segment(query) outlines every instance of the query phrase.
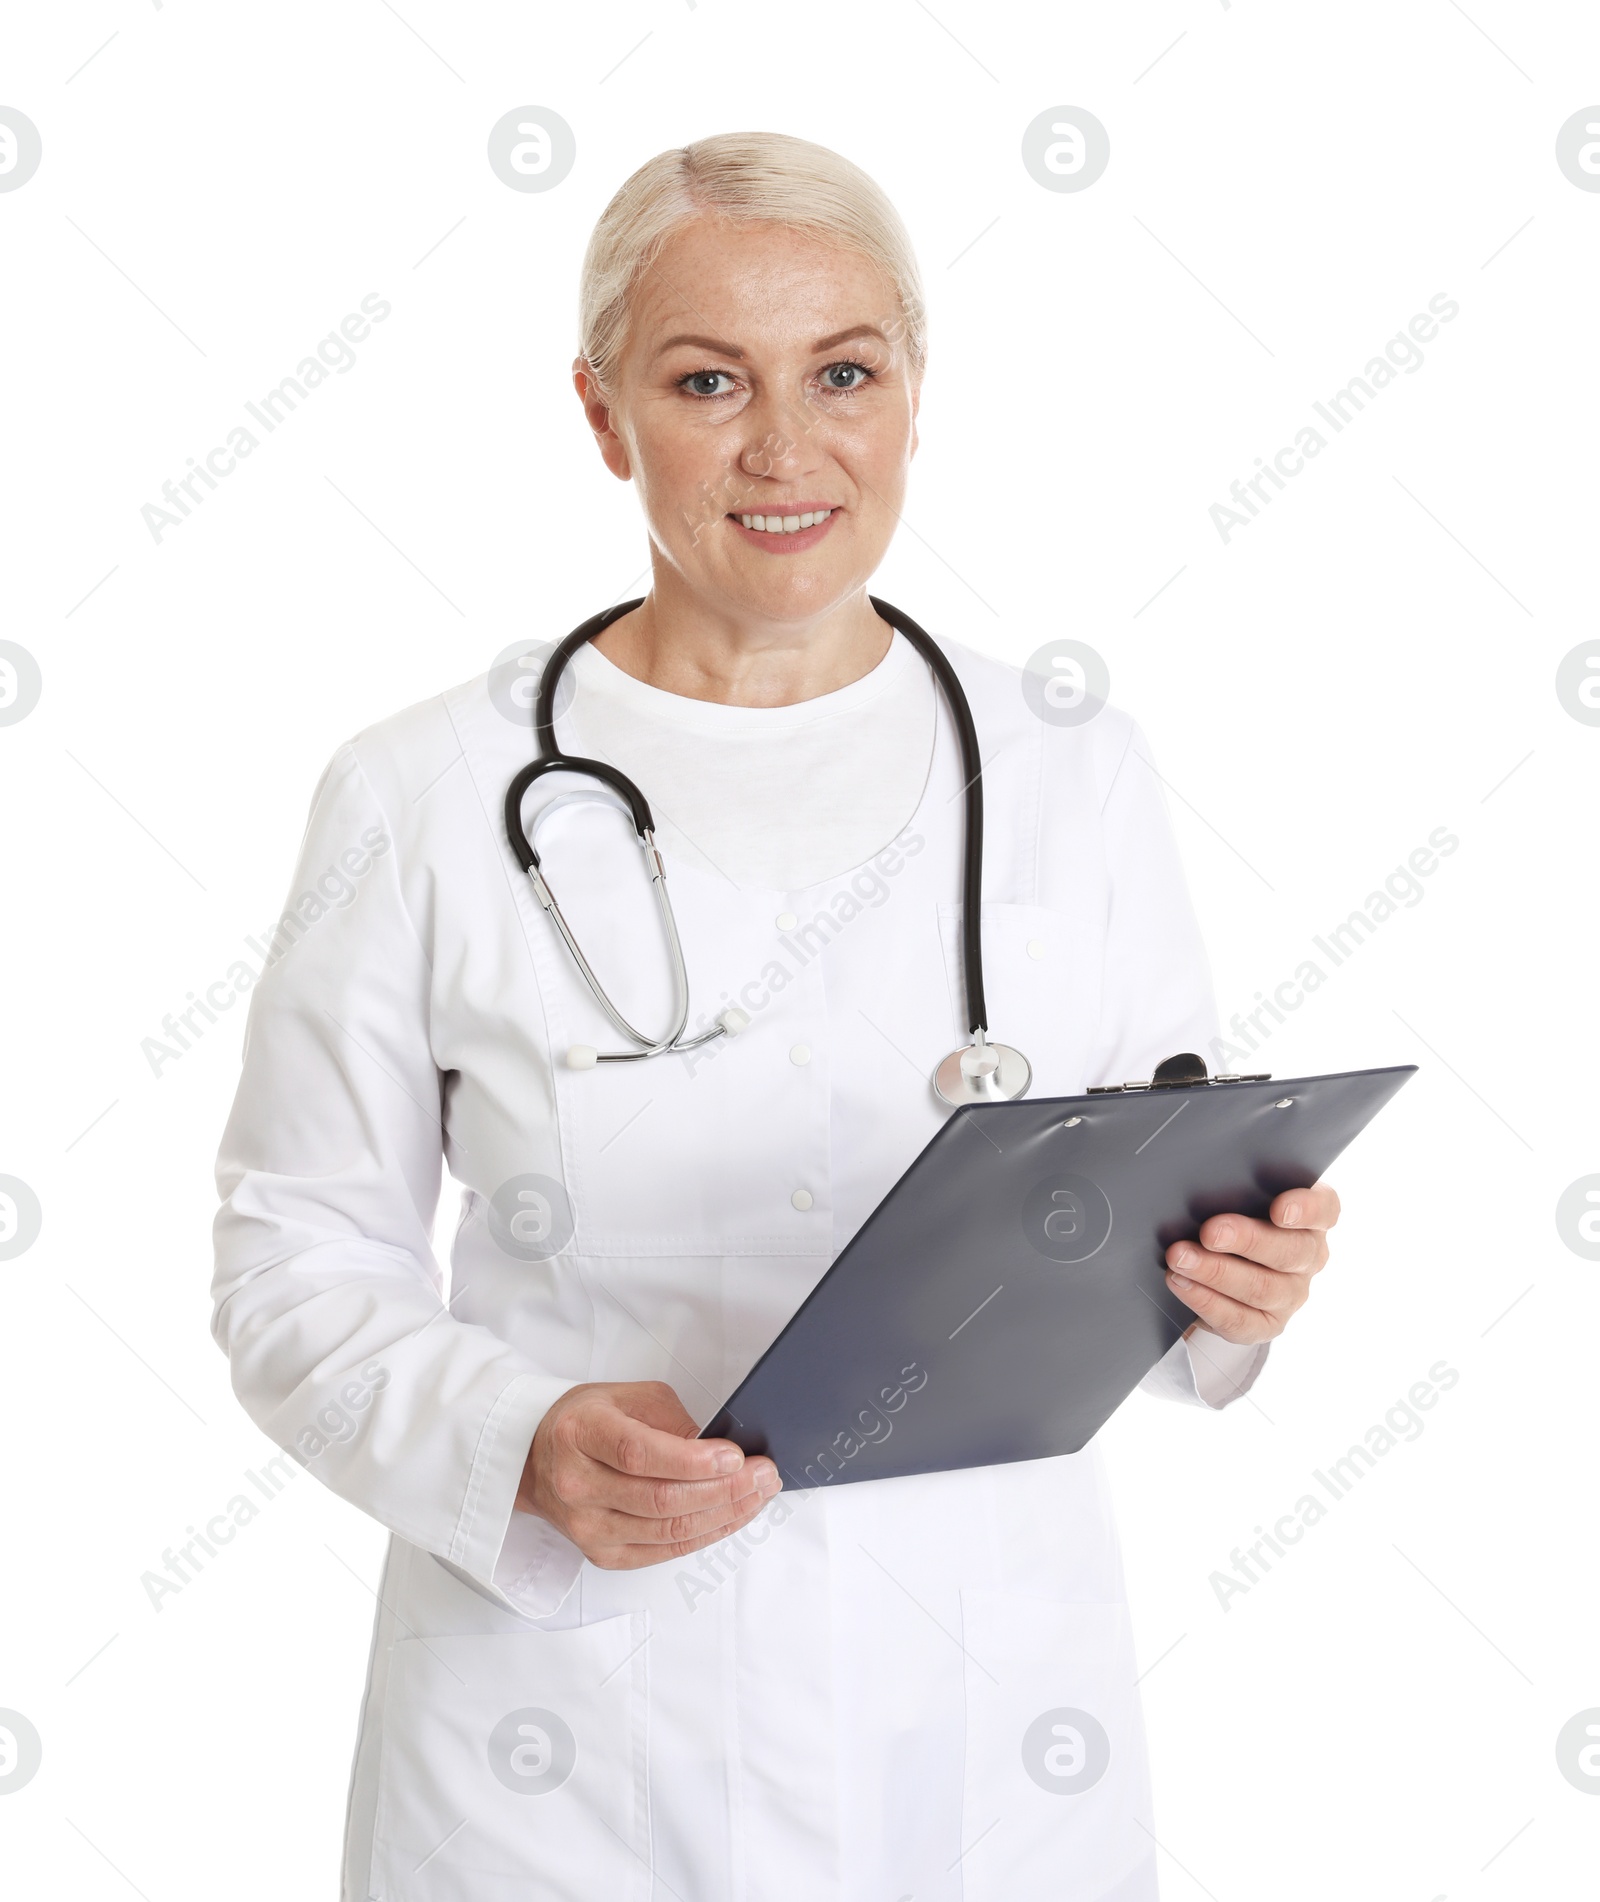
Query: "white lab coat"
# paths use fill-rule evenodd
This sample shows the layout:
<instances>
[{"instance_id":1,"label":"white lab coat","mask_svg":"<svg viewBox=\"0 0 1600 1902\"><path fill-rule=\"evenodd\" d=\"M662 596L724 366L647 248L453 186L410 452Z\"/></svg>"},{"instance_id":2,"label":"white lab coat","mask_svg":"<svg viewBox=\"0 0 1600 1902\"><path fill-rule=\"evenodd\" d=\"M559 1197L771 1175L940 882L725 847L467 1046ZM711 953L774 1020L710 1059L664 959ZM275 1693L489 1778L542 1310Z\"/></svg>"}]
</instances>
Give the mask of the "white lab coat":
<instances>
[{"instance_id":1,"label":"white lab coat","mask_svg":"<svg viewBox=\"0 0 1600 1902\"><path fill-rule=\"evenodd\" d=\"M701 1054L574 1072L560 1060L570 1044L617 1045L506 845L503 791L533 747L478 679L373 727L339 750L317 789L295 889L295 901L251 1006L241 1086L220 1154L214 1327L242 1402L263 1431L392 1532L350 1794L343 1902L645 1902L1145 1901L1157 1892L1134 1662L1112 1518L1096 1454L780 1495L748 1532L707 1552L639 1571L602 1571L512 1501L535 1425L557 1395L578 1381L663 1379L707 1421L940 1122L929 1074L965 1036L959 952L960 765L943 710L928 787L897 847L868 870L800 893L737 889L707 869L668 865L698 1018L740 1001L751 1028ZM1078 728L1044 725L1025 704L1018 672L952 646L987 761L983 932L992 1032L1030 1055L1037 1096L1138 1076L1216 1033L1210 980L1159 788L1136 726L1114 707ZM557 896L622 1007L652 1025L666 1015L667 965L636 843L618 815L579 803L552 813L539 840ZM1109 1740L1109 1765L1091 1788L1051 1782L1083 1761L1079 1741L1040 1745L1035 1719L1087 1710ZM465 1191L447 1311L430 1242L442 1152ZM1147 1384L1194 1397L1182 1344ZM556 1201L515 1200L526 1175L565 1185L574 1232Z\"/></svg>"}]
</instances>

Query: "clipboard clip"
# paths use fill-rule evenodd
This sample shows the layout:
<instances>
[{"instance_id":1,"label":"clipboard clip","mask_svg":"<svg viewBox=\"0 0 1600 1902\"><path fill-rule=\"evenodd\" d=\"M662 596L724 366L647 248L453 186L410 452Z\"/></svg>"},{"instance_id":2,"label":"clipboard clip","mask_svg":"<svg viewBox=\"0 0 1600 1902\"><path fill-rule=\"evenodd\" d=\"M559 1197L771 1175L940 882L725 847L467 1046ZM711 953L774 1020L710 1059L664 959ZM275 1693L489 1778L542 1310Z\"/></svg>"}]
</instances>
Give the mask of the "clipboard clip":
<instances>
[{"instance_id":1,"label":"clipboard clip","mask_svg":"<svg viewBox=\"0 0 1600 1902\"><path fill-rule=\"evenodd\" d=\"M1151 1079L1125 1082L1119 1085L1089 1087L1087 1094L1129 1093L1194 1087L1250 1081L1270 1080L1270 1073L1227 1073L1214 1076L1208 1075L1204 1060L1195 1053L1187 1052L1171 1056L1158 1065Z\"/></svg>"}]
</instances>

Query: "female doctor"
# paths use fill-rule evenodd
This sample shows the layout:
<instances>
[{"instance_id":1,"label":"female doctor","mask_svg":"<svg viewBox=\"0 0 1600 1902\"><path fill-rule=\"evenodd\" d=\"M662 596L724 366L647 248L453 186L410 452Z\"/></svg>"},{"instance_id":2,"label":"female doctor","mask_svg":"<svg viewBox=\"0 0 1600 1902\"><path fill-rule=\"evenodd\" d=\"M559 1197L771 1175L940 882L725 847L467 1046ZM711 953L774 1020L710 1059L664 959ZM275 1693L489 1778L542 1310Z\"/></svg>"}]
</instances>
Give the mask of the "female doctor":
<instances>
[{"instance_id":1,"label":"female doctor","mask_svg":"<svg viewBox=\"0 0 1600 1902\"><path fill-rule=\"evenodd\" d=\"M693 1004L677 1047L646 1055L678 1016L674 959L624 792L559 770L533 777L506 825L506 790L539 751L531 709L491 673L381 722L339 749L317 788L295 889L342 865L355 895L312 921L291 909L251 1009L242 1080L220 1154L214 1330L245 1408L271 1438L392 1531L348 1806L344 1901L865 1902L1155 1897L1154 1841L1116 1536L1094 1448L1070 1457L782 1494L772 1461L696 1437L947 1113L929 1078L970 1032L960 936L964 777L950 703L923 654L867 597L903 507L926 351L922 299L907 233L877 186L833 152L787 137L740 133L660 154L624 184L597 225L584 263L576 389L605 467L636 486L650 535L651 592L573 650L553 698L554 745L626 775L649 804ZM1037 719L1012 668L941 641L976 721L986 790L981 939L991 1022L1030 1054L1037 1096L1137 1077L1216 1034L1208 968L1141 731L1113 707L1076 726ZM1265 1222L1223 1215L1168 1252L1170 1284L1198 1319L1144 1385L1207 1406L1242 1393L1323 1263L1338 1200L1323 1186L1279 1196ZM430 1242L443 1156L464 1190L447 1306ZM609 1011L579 969L564 928L589 960Z\"/></svg>"}]
</instances>

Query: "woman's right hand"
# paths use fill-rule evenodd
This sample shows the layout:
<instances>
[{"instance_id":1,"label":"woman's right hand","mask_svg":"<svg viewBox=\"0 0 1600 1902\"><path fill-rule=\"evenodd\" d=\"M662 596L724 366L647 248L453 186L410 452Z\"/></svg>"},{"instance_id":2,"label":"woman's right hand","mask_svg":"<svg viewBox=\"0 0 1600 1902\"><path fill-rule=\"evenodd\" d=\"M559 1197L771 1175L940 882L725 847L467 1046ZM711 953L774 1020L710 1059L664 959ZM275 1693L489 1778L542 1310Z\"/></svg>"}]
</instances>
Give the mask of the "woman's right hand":
<instances>
[{"instance_id":1,"label":"woman's right hand","mask_svg":"<svg viewBox=\"0 0 1600 1902\"><path fill-rule=\"evenodd\" d=\"M763 1455L747 1458L732 1441L695 1439L698 1429L670 1385L651 1382L583 1383L565 1392L545 1414L534 1435L516 1500L516 1508L543 1517L573 1542L590 1562L605 1569L630 1569L660 1563L717 1542L744 1527L781 1488L775 1464Z\"/></svg>"}]
</instances>

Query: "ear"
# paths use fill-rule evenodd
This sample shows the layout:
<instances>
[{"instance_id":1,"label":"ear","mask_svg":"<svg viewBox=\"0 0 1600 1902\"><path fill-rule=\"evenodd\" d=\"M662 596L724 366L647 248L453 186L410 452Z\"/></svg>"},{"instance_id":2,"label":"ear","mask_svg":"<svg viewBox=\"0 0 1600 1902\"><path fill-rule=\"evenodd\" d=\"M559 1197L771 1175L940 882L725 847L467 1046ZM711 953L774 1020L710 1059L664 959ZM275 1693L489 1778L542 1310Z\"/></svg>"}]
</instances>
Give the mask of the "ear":
<instances>
[{"instance_id":1,"label":"ear","mask_svg":"<svg viewBox=\"0 0 1600 1902\"><path fill-rule=\"evenodd\" d=\"M631 465L626 445L615 429L611 406L604 396L594 372L587 360L580 356L574 360L572 368L573 383L606 467L621 480L631 480Z\"/></svg>"},{"instance_id":2,"label":"ear","mask_svg":"<svg viewBox=\"0 0 1600 1902\"><path fill-rule=\"evenodd\" d=\"M911 414L912 422L910 446L908 457L914 457L919 445L919 437L916 425L920 403L921 379L920 374L911 386Z\"/></svg>"}]
</instances>

